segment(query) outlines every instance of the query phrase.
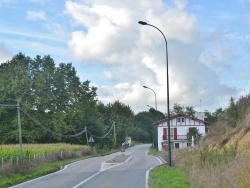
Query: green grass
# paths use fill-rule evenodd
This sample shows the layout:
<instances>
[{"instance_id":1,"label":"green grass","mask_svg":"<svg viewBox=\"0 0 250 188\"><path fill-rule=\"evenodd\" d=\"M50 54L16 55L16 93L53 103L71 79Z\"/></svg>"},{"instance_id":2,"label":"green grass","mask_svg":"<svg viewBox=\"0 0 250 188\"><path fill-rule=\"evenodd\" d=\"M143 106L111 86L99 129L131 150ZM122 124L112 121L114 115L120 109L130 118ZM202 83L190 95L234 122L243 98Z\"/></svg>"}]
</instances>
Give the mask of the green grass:
<instances>
[{"instance_id":1,"label":"green grass","mask_svg":"<svg viewBox=\"0 0 250 188\"><path fill-rule=\"evenodd\" d=\"M151 170L149 176L149 182L150 188L192 188L192 187L189 182L188 179L179 169L173 167L169 168L165 163L164 165L159 166Z\"/></svg>"},{"instance_id":2,"label":"green grass","mask_svg":"<svg viewBox=\"0 0 250 188\"><path fill-rule=\"evenodd\" d=\"M164 151L158 151L158 149L151 147L150 146L150 150L148 152L149 155L158 155Z\"/></svg>"},{"instance_id":3,"label":"green grass","mask_svg":"<svg viewBox=\"0 0 250 188\"><path fill-rule=\"evenodd\" d=\"M36 178L47 174L52 173L59 170L61 166L63 166L67 164L75 161L77 159L68 159L64 160L51 163L47 162L48 163L42 163L31 170L27 173L20 174L0 175L0 188L4 188L9 186L18 184L28 180Z\"/></svg>"}]
</instances>

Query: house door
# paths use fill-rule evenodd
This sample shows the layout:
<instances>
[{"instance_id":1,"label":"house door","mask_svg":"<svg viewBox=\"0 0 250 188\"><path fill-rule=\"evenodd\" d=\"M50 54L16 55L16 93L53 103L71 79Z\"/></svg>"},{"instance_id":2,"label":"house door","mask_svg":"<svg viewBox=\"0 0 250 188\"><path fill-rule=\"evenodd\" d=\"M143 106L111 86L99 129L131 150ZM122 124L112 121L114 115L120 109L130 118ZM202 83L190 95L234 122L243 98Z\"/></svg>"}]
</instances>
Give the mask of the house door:
<instances>
[{"instance_id":1,"label":"house door","mask_svg":"<svg viewBox=\"0 0 250 188\"><path fill-rule=\"evenodd\" d=\"M178 149L179 149L179 143L175 143L175 148Z\"/></svg>"}]
</instances>

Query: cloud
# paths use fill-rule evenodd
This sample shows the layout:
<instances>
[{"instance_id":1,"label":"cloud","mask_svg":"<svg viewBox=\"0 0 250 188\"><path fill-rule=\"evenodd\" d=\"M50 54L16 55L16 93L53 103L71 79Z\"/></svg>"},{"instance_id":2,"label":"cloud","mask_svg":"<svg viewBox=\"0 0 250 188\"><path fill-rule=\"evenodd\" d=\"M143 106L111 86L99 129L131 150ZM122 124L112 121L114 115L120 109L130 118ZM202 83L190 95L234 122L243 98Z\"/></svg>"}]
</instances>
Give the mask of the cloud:
<instances>
[{"instance_id":1,"label":"cloud","mask_svg":"<svg viewBox=\"0 0 250 188\"><path fill-rule=\"evenodd\" d=\"M196 16L190 13L185 10L187 1L175 0L173 5L168 4L162 1L138 0L134 7L134 1L130 0L126 1L94 0L83 3L79 3L71 1L66 1L65 10L75 24L82 28L72 32L68 45L70 53L76 58L86 63L106 67L102 77L113 81L115 85L99 85L98 94L100 100L106 103L116 100L119 100L134 107L133 109L137 112L147 108L146 105L154 106L154 96L152 92L146 90L141 86L145 85L153 89L157 95L158 108L166 113L166 94L167 90L166 83L167 79L166 74L166 44L162 35L157 29L149 26L144 26L137 23L140 19L156 26L163 32L167 40L168 50L169 81L170 105L177 103L196 107L199 106L202 99L204 106L210 110L215 108L237 92L235 89L227 85L223 71L229 72L231 68L230 59L235 58L233 51L233 47L225 41L221 43L217 41L221 39L227 34L223 28L219 28L213 32L210 36L202 39ZM203 47L208 44L208 48Z\"/></svg>"},{"instance_id":2,"label":"cloud","mask_svg":"<svg viewBox=\"0 0 250 188\"><path fill-rule=\"evenodd\" d=\"M8 50L7 50L3 44L0 44L0 64L5 62L10 59L11 59L12 56Z\"/></svg>"},{"instance_id":3,"label":"cloud","mask_svg":"<svg viewBox=\"0 0 250 188\"><path fill-rule=\"evenodd\" d=\"M182 9L181 10L185 8L186 4L186 1L180 0L174 0L174 3L178 9Z\"/></svg>"},{"instance_id":4,"label":"cloud","mask_svg":"<svg viewBox=\"0 0 250 188\"><path fill-rule=\"evenodd\" d=\"M42 11L26 11L26 18L29 20L47 20L46 13Z\"/></svg>"},{"instance_id":5,"label":"cloud","mask_svg":"<svg viewBox=\"0 0 250 188\"><path fill-rule=\"evenodd\" d=\"M10 4L15 2L17 0L1 0L0 3L0 8L7 4Z\"/></svg>"}]
</instances>

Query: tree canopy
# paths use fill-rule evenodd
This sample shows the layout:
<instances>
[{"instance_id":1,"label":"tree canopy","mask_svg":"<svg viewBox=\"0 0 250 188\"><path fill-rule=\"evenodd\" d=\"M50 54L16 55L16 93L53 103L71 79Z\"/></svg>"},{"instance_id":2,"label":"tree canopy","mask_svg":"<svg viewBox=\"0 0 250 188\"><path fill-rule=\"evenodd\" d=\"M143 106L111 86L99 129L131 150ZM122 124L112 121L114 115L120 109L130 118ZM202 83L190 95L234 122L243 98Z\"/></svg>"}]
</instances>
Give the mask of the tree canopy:
<instances>
[{"instance_id":1,"label":"tree canopy","mask_svg":"<svg viewBox=\"0 0 250 188\"><path fill-rule=\"evenodd\" d=\"M18 100L20 100L22 132L23 142L28 143L41 143L64 142L83 144L87 144L87 139L84 134L73 137L86 128L89 135L96 137L95 142L101 145L107 144L112 147L118 146L125 141L125 136L130 136L135 140L146 142L151 142L155 134L152 123L164 117L162 113L151 109L147 112L143 112L135 115L129 106L117 101L104 105L97 97L97 88L90 85L90 81L88 80L81 82L72 63L61 63L57 66L53 59L49 55L44 57L38 56L31 58L21 52L13 57L10 61L0 64L0 135L0 143L18 143L17 111L16 106ZM110 129L113 124L116 128ZM111 134L105 135L108 131Z\"/></svg>"}]
</instances>

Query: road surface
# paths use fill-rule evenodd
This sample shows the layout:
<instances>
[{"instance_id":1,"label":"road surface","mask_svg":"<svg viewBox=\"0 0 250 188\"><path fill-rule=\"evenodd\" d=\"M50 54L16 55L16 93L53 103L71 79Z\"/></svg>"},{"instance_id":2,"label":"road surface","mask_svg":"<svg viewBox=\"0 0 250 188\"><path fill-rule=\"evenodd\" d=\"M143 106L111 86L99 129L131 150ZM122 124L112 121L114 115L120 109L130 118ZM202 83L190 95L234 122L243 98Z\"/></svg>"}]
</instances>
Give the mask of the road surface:
<instances>
[{"instance_id":1,"label":"road surface","mask_svg":"<svg viewBox=\"0 0 250 188\"><path fill-rule=\"evenodd\" d=\"M150 169L160 164L161 164L160 160L153 156L147 155L147 152L151 146L147 144L143 145L140 145L129 148L124 152L119 152L109 155L100 157L96 157L78 161L68 165L63 169L57 172L11 187L14 188L100 188L143 188L147 187L147 175Z\"/></svg>"}]
</instances>

